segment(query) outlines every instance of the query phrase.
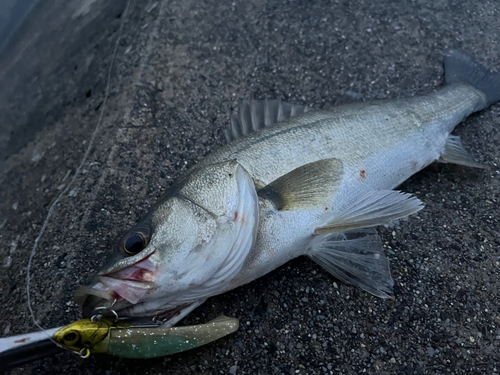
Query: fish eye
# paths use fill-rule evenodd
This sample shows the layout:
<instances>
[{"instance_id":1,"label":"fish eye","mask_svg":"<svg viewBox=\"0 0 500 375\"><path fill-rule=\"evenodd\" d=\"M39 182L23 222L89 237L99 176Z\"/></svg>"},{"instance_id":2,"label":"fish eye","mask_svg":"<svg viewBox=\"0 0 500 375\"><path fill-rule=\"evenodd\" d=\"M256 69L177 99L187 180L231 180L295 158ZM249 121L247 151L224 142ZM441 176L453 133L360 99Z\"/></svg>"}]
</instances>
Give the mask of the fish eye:
<instances>
[{"instance_id":1,"label":"fish eye","mask_svg":"<svg viewBox=\"0 0 500 375\"><path fill-rule=\"evenodd\" d=\"M146 239L139 233L137 233L132 235L125 241L124 248L125 252L129 254L136 254L141 251L146 247Z\"/></svg>"},{"instance_id":2,"label":"fish eye","mask_svg":"<svg viewBox=\"0 0 500 375\"><path fill-rule=\"evenodd\" d=\"M133 255L137 254L141 251L148 245L150 237L150 231L149 226L145 225L141 225L128 233L123 237L120 243L120 250L124 253L128 255Z\"/></svg>"},{"instance_id":3,"label":"fish eye","mask_svg":"<svg viewBox=\"0 0 500 375\"><path fill-rule=\"evenodd\" d=\"M66 345L74 345L77 341L79 339L79 335L78 333L74 331L71 331L66 334L63 338Z\"/></svg>"}]
</instances>

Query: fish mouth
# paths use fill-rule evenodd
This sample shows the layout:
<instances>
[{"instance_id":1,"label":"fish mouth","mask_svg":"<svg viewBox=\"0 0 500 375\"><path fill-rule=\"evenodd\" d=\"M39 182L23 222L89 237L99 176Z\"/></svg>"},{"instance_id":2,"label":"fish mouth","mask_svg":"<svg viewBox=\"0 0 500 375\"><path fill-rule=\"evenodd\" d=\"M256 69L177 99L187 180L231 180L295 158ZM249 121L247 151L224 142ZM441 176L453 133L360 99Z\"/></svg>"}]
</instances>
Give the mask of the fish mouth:
<instances>
[{"instance_id":1,"label":"fish mouth","mask_svg":"<svg viewBox=\"0 0 500 375\"><path fill-rule=\"evenodd\" d=\"M146 319L150 322L167 327L173 326L188 314L194 309L204 302L204 300L184 303L168 308L150 309L147 308L148 303L139 303L144 306L133 305L124 300L116 302L109 299L107 294L102 294L97 290L90 287L83 287L76 291L81 294L82 300L82 312L83 318L91 318L96 315L102 314L111 317L114 315L110 310L114 311L118 317L122 317L142 319ZM143 313L139 315L133 312L135 307L139 307L139 311L143 310ZM108 309L108 313L104 310Z\"/></svg>"},{"instance_id":2,"label":"fish mouth","mask_svg":"<svg viewBox=\"0 0 500 375\"><path fill-rule=\"evenodd\" d=\"M154 289L156 276L157 267L151 254L145 258L128 266L114 269L107 268L104 273L99 273L91 285L78 288L75 292L75 300L82 308L84 317L90 317L100 308L112 309L118 311L130 306L139 303L147 293Z\"/></svg>"}]
</instances>

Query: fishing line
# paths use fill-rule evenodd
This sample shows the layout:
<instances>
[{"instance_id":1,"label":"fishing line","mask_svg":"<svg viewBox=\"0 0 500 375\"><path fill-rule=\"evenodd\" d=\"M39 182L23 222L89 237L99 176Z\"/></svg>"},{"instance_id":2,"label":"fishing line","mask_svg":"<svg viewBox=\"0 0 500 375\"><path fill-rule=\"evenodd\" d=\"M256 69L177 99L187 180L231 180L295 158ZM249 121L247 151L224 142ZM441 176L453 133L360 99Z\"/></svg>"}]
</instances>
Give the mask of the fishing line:
<instances>
[{"instance_id":1,"label":"fishing line","mask_svg":"<svg viewBox=\"0 0 500 375\"><path fill-rule=\"evenodd\" d=\"M73 184L87 160L94 143L97 134L100 130L102 120L106 107L107 100L109 95L111 75L117 53L118 47L122 37L124 26L130 5L133 0L128 0L123 14L118 36L114 48L113 54L108 73L104 99L102 105L98 121L90 139L90 141L83 157L74 175L66 187L51 205L44 221L41 229L34 243L29 259L27 267L27 299L30 315L36 327L43 331L45 329L37 322L32 306L30 287L30 273L32 262L40 240L57 205ZM55 342L50 335L47 334L51 340Z\"/></svg>"}]
</instances>

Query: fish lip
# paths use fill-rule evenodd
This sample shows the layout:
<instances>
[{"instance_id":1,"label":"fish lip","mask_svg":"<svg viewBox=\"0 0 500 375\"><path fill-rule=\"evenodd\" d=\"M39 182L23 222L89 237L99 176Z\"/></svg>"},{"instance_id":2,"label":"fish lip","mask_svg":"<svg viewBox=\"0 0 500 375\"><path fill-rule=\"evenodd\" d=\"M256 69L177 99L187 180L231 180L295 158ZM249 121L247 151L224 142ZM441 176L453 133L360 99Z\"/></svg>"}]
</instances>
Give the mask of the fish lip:
<instances>
[{"instance_id":1,"label":"fish lip","mask_svg":"<svg viewBox=\"0 0 500 375\"><path fill-rule=\"evenodd\" d=\"M125 267L109 267L98 274L90 285L79 288L75 291L75 299L78 304L82 306L82 310L85 317L91 316L97 308L102 308L111 309L118 311L122 309L139 303L148 292L154 289L157 270L157 261L152 257L154 251L141 257L134 262L130 262L131 256Z\"/></svg>"},{"instance_id":2,"label":"fish lip","mask_svg":"<svg viewBox=\"0 0 500 375\"><path fill-rule=\"evenodd\" d=\"M77 303L82 307L82 311L84 318L89 318L96 314L98 309L109 309L119 313L119 311L139 303L141 298L154 287L154 283L146 282L135 282L128 280L115 279L108 277L99 277L97 282L90 286L85 286L77 289L74 296ZM139 300L133 303L119 295L113 288L109 286L111 281L117 283L127 286L135 287L141 290L138 298Z\"/></svg>"},{"instance_id":3,"label":"fish lip","mask_svg":"<svg viewBox=\"0 0 500 375\"><path fill-rule=\"evenodd\" d=\"M143 315L130 314L129 309L146 302L140 302L136 304L132 304L126 300L122 299L118 301L113 299L111 293L101 295L98 290L91 287L83 287L76 290L75 294L79 294L80 299L79 304L82 305L82 312L83 318L91 318L96 315L103 313L103 309L108 311L109 315L113 314L109 310L113 310L119 318L125 317L135 319L147 319L154 323L167 327L173 326L186 315L183 311L191 306L197 307L200 303L196 301L180 303L167 309L157 310L153 310Z\"/></svg>"},{"instance_id":4,"label":"fish lip","mask_svg":"<svg viewBox=\"0 0 500 375\"><path fill-rule=\"evenodd\" d=\"M120 308L139 303L143 296L147 294L151 290L156 286L153 282L145 281L134 281L125 279L121 279L107 276L99 276L94 284L90 286L86 286L79 288L75 291L75 301L85 309L90 303L94 308L103 307L116 309L115 306ZM100 305L96 304L98 300Z\"/></svg>"}]
</instances>

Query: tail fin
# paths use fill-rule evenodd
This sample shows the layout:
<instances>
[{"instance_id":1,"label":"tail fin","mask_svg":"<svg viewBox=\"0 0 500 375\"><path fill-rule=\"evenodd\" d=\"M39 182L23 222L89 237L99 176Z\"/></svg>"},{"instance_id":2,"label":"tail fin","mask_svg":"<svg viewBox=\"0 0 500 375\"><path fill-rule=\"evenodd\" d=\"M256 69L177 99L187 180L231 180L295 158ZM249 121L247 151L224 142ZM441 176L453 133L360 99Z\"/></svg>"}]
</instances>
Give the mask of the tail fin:
<instances>
[{"instance_id":1,"label":"tail fin","mask_svg":"<svg viewBox=\"0 0 500 375\"><path fill-rule=\"evenodd\" d=\"M486 103L483 109L488 107L496 102L500 101L500 73L491 72L471 57L463 53L456 50L449 50L444 53L445 76L447 84L456 83L465 83L470 85L485 95L486 99Z\"/></svg>"}]
</instances>

